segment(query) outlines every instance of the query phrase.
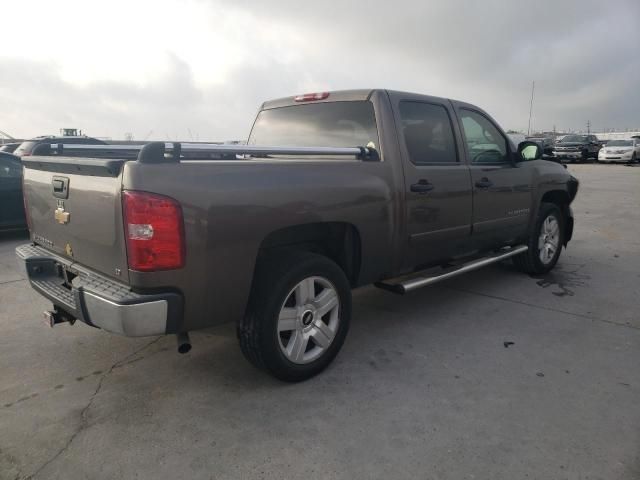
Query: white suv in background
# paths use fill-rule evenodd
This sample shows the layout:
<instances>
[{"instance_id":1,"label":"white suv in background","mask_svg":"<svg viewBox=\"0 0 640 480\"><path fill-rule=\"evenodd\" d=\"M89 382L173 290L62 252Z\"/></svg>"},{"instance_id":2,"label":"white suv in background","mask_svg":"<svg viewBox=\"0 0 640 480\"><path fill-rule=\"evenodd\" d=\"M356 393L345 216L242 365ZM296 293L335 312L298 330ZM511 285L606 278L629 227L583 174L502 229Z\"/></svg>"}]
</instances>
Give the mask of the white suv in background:
<instances>
[{"instance_id":1,"label":"white suv in background","mask_svg":"<svg viewBox=\"0 0 640 480\"><path fill-rule=\"evenodd\" d=\"M612 140L607 142L606 146L600 149L598 156L598 162L627 162L636 163L640 157L640 138L634 138L621 140Z\"/></svg>"}]
</instances>

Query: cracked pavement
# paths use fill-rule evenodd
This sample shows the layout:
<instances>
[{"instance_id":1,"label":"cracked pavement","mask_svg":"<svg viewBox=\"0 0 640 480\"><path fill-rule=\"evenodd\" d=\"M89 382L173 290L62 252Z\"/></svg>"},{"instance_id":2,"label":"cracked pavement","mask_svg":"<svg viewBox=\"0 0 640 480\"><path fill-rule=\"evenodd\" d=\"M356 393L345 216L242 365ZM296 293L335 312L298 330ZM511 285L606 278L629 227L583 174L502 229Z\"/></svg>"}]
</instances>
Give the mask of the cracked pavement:
<instances>
[{"instance_id":1,"label":"cracked pavement","mask_svg":"<svg viewBox=\"0 0 640 480\"><path fill-rule=\"evenodd\" d=\"M13 248L26 240L18 234L0 236L0 479L98 479L121 478L157 479L308 478L551 479L640 479L640 184L640 166L574 165L568 167L582 182L575 205L576 232L557 269L540 279L521 275L508 264L499 264L402 297L369 287L355 291L353 325L342 352L325 374L299 385L282 384L253 369L238 351L233 324L192 334L193 351L179 356L173 337L120 338L78 323L47 328L39 318L49 303L29 288L14 259Z\"/></svg>"}]
</instances>

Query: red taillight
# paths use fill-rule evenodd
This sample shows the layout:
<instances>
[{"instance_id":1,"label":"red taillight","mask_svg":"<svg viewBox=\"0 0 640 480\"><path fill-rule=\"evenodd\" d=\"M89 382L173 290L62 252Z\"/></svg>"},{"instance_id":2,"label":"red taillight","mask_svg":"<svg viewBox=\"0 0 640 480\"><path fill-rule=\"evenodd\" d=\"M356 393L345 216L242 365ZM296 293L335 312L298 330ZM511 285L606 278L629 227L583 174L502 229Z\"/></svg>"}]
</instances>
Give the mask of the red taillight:
<instances>
[{"instance_id":1,"label":"red taillight","mask_svg":"<svg viewBox=\"0 0 640 480\"><path fill-rule=\"evenodd\" d=\"M139 271L154 271L180 268L184 266L185 255L184 240L184 229L182 211L179 203L168 197L145 192L129 191L123 191L123 202L124 224L129 269Z\"/></svg>"},{"instance_id":2,"label":"red taillight","mask_svg":"<svg viewBox=\"0 0 640 480\"><path fill-rule=\"evenodd\" d=\"M329 92L319 92L317 93L308 93L301 95L296 96L294 97L294 101L299 102L310 101L323 100L329 97Z\"/></svg>"}]
</instances>

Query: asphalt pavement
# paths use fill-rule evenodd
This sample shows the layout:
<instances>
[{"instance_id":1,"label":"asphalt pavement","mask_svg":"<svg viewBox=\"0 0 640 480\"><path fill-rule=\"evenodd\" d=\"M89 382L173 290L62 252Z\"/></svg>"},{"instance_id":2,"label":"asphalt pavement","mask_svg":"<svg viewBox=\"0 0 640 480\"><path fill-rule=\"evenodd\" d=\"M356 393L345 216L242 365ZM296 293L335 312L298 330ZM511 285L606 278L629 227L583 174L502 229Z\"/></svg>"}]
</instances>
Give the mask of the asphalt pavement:
<instances>
[{"instance_id":1,"label":"asphalt pavement","mask_svg":"<svg viewBox=\"0 0 640 480\"><path fill-rule=\"evenodd\" d=\"M18 234L0 236L0 479L301 479L635 479L640 479L640 168L596 164L569 166L582 183L574 207L576 222L574 237L553 273L537 278L517 273L510 263L498 264L401 297L368 286L354 292L352 327L341 354L323 374L302 384L282 384L250 366L241 355L232 324L192 334L193 351L179 356L174 337L121 338L79 323L46 328L41 318L49 303L30 289L15 261L14 248L27 240Z\"/></svg>"}]
</instances>

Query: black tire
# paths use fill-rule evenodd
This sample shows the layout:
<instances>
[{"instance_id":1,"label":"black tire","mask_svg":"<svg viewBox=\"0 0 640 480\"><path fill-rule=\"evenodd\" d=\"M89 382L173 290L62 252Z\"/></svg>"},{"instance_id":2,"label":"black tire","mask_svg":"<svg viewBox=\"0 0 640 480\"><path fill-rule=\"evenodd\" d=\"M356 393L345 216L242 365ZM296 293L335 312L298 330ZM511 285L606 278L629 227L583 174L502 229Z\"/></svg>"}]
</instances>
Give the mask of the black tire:
<instances>
[{"instance_id":1,"label":"black tire","mask_svg":"<svg viewBox=\"0 0 640 480\"><path fill-rule=\"evenodd\" d=\"M549 272L556 264L559 258L564 242L564 229L565 225L564 218L560 209L556 204L550 203L542 203L539 210L532 233L527 242L529 249L524 253L517 256L513 257L513 264L521 271L530 274L543 274ZM550 216L554 216L559 226L558 243L558 247L550 261L544 264L540 258L539 240L545 220Z\"/></svg>"},{"instance_id":2,"label":"black tire","mask_svg":"<svg viewBox=\"0 0 640 480\"><path fill-rule=\"evenodd\" d=\"M253 365L268 372L280 380L291 382L303 381L319 373L330 364L342 347L349 328L351 313L351 287L342 269L327 257L312 253L294 251L287 254L282 254L260 261L258 265L246 314L237 327L237 334L242 352ZM337 293L339 304L338 310L339 320L334 338L319 358L304 364L295 363L289 360L282 351L280 335L278 331L278 317L293 288L303 280L310 277L321 277L329 281Z\"/></svg>"},{"instance_id":3,"label":"black tire","mask_svg":"<svg viewBox=\"0 0 640 480\"><path fill-rule=\"evenodd\" d=\"M581 162L588 163L589 157L589 152L588 150L584 150L582 153L582 157L579 163Z\"/></svg>"}]
</instances>

